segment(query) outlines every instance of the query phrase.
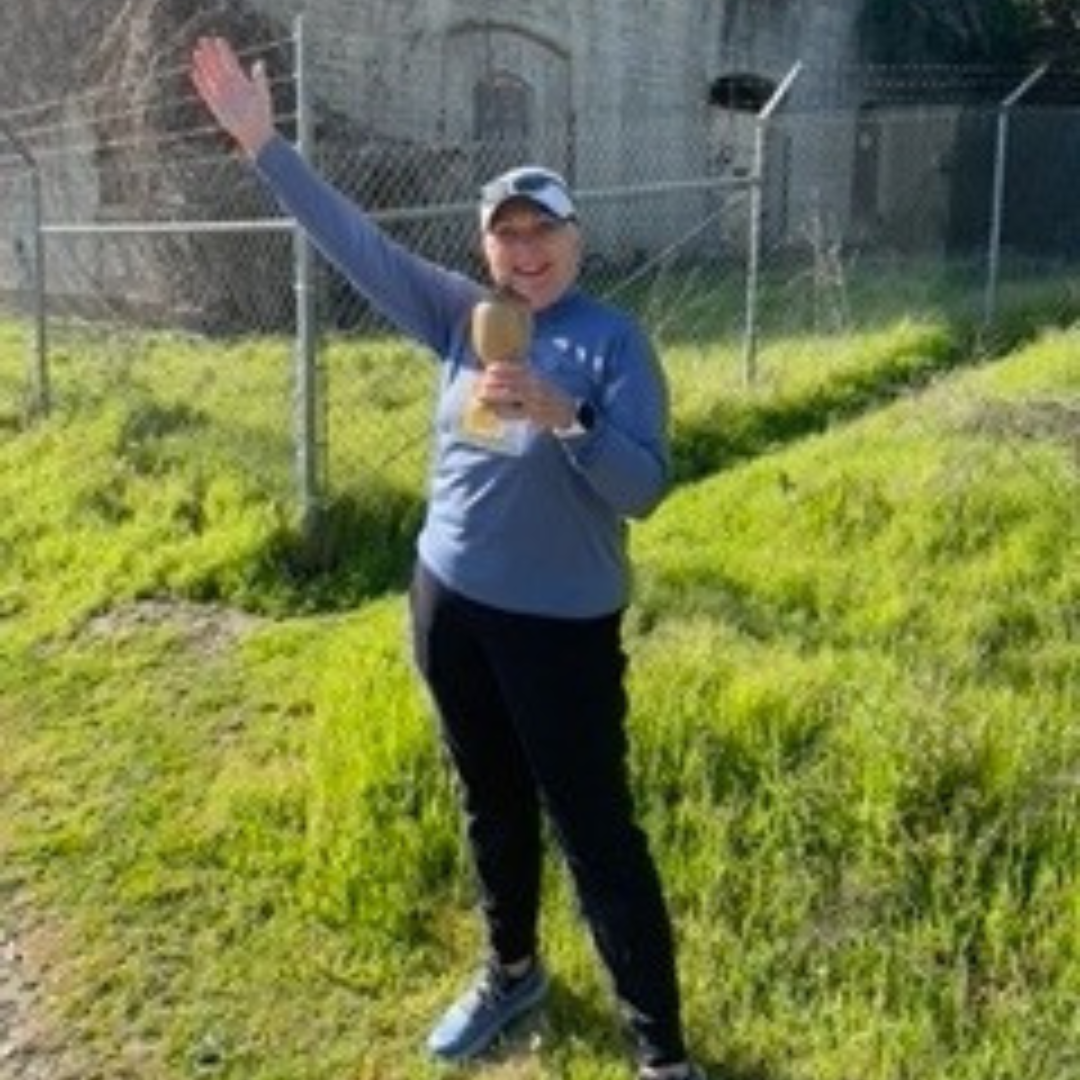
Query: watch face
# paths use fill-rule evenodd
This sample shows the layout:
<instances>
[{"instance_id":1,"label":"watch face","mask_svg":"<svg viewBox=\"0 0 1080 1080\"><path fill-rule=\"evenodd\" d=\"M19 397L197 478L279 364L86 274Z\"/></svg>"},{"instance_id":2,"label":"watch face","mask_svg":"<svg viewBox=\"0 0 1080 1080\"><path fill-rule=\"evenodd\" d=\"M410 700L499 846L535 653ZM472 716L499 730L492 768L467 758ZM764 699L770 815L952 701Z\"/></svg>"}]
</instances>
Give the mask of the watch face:
<instances>
[{"instance_id":1,"label":"watch face","mask_svg":"<svg viewBox=\"0 0 1080 1080\"><path fill-rule=\"evenodd\" d=\"M596 414L594 407L589 402L583 401L578 406L575 419L578 424L586 430L590 430L595 426Z\"/></svg>"}]
</instances>

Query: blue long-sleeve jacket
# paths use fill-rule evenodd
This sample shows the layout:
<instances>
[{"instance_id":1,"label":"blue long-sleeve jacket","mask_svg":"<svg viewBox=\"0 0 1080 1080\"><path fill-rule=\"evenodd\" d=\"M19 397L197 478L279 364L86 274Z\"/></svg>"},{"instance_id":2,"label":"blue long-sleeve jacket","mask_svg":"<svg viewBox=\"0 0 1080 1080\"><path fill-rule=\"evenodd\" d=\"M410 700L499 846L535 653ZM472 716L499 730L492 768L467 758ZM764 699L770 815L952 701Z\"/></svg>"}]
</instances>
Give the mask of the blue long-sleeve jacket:
<instances>
[{"instance_id":1,"label":"blue long-sleeve jacket","mask_svg":"<svg viewBox=\"0 0 1080 1080\"><path fill-rule=\"evenodd\" d=\"M588 433L564 439L517 420L499 437L477 437L468 416L479 363L469 344L469 313L485 291L479 283L421 258L394 242L358 207L322 179L278 136L261 151L255 165L286 211L294 217L316 245L369 301L403 332L429 347L441 363L427 514L418 542L419 558L442 582L465 596L503 610L554 617L584 618L610 614L626 605L630 588L626 548L626 518L646 516L657 505L669 486L667 383L648 340L633 318L574 289L535 316L529 362L572 397L592 403L598 420Z\"/></svg>"}]
</instances>

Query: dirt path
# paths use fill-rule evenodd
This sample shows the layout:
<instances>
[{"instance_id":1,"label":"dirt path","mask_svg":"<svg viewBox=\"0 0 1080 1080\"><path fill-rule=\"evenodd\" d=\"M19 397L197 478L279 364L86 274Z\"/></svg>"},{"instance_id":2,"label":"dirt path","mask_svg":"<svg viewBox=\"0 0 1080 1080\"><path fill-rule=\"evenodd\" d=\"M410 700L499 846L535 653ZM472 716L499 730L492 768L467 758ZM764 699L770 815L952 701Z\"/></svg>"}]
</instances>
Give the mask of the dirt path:
<instances>
[{"instance_id":1,"label":"dirt path","mask_svg":"<svg viewBox=\"0 0 1080 1080\"><path fill-rule=\"evenodd\" d=\"M152 1072L140 1062L121 1066L95 1066L87 1061L88 1052L80 1048L57 1020L55 1011L50 1009L48 990L50 970L55 974L62 949L41 919L36 916L15 873L5 873L3 846L0 842L0 1080L129 1080L134 1076L148 1080ZM112 639L168 623L185 631L188 644L202 658L228 646L256 622L256 618L245 613L182 602L148 601L126 605L93 619L84 630L88 636Z\"/></svg>"},{"instance_id":2,"label":"dirt path","mask_svg":"<svg viewBox=\"0 0 1080 1080\"><path fill-rule=\"evenodd\" d=\"M91 1080L91 1076L76 1066L73 1053L46 1025L42 985L34 968L31 951L25 944L32 936L5 912L0 912L0 1080Z\"/></svg>"}]
</instances>

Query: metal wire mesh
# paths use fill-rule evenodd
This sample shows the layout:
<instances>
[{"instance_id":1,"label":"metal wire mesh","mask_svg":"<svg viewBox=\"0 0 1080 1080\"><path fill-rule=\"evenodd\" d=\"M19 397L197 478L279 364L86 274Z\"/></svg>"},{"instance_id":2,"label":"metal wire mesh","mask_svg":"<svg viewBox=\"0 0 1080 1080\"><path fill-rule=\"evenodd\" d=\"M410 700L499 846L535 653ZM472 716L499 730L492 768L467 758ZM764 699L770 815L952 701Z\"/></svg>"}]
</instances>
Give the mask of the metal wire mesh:
<instances>
[{"instance_id":1,"label":"metal wire mesh","mask_svg":"<svg viewBox=\"0 0 1080 1080\"><path fill-rule=\"evenodd\" d=\"M449 64L424 94L394 95L386 69L402 60L400 34L369 42L358 70L358 46L329 25L315 23L302 50L293 37L264 38L242 53L269 62L282 131L295 139L306 109L313 137L306 149L320 170L404 243L431 258L479 276L474 199L483 179L526 156L565 171L577 191L587 240L586 286L638 312L659 346L737 358L749 340L765 346L799 333L827 338L867 328L894 311L900 289L909 313L977 319L995 309L998 284L1054 276L1067 315L1075 294L1080 217L1070 184L1080 157L1080 111L1063 104L1072 84L1046 79L1040 105L1008 114L1010 141L1002 146L1000 102L1011 73L904 72L888 69L806 73L797 95L766 124L731 88L694 108L664 97L665 82L643 70L634 85L638 109L595 90L588 115L575 115L560 64L539 88L556 120L544 127L520 124L522 86L505 80L486 87L472 114L439 106L446 94L472 94ZM282 375L277 416L316 464L320 499L356 484L414 483L423 468L431 366L321 261L313 284L319 399L304 429L289 366L299 314L295 237L267 192L208 120L180 64L135 74L121 95L92 92L20 108L0 118L30 152L30 160L0 139L0 260L7 308L32 321L37 287L42 287L51 343L74 356L92 328L95 363L130 372L132 353L153 348L149 330L195 335L210 343L256 337L276 342ZM287 459L261 464L276 491L298 467ZM8 376L9 393L28 397L27 377ZM58 398L64 400L63 372L55 371ZM987 279L993 241L995 276Z\"/></svg>"}]
</instances>

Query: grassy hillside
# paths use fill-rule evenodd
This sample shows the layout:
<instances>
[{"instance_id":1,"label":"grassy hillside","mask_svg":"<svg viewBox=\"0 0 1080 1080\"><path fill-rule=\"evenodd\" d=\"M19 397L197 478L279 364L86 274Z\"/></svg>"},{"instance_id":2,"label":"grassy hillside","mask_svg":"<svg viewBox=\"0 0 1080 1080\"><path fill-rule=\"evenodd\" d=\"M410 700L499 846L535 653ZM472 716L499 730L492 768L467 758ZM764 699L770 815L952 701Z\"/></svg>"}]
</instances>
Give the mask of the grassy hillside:
<instances>
[{"instance_id":1,"label":"grassy hillside","mask_svg":"<svg viewBox=\"0 0 1080 1080\"><path fill-rule=\"evenodd\" d=\"M634 536L640 595L631 618L636 780L679 921L691 1032L707 1063L735 1080L987 1080L1004 1076L1056 1080L1078 1071L1080 983L1080 596L1076 333L1056 333L977 371L927 380L963 358L944 327L906 324L835 348L770 354L762 388L741 390L734 355L672 350L680 489ZM406 656L400 584L418 504L422 457L389 455L385 428L363 423L339 452L349 461L394 459L396 473L339 487L332 558L314 575L298 553L279 459L284 388L280 350L162 342L109 368L72 356L59 372L66 407L47 425L25 432L13 416L0 437L0 895L27 915L59 1025L109 1080L217 1076L240 1080L411 1080L440 1074L416 1051L429 1021L470 970L478 942L452 796ZM561 872L551 872L544 933L558 984L550 1012L478 1076L602 1079L626 1075L620 1035ZM422 414L425 388L384 401L386 355L340 348L329 361L345 416L350 392L407 424ZM0 363L2 391L15 385L15 359ZM877 409L913 382L924 388Z\"/></svg>"}]
</instances>

